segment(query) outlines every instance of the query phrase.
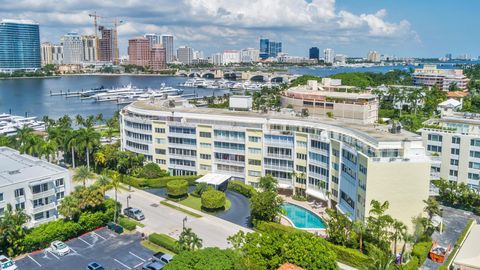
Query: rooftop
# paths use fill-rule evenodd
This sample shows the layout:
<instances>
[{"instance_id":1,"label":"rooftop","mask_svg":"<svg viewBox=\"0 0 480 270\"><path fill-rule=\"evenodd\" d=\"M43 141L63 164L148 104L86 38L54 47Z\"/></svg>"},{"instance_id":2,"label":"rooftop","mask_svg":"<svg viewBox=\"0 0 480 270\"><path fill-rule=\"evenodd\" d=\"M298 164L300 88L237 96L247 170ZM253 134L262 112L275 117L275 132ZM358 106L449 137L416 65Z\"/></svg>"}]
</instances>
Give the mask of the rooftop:
<instances>
[{"instance_id":1,"label":"rooftop","mask_svg":"<svg viewBox=\"0 0 480 270\"><path fill-rule=\"evenodd\" d=\"M335 127L347 130L351 133L369 140L373 138L378 141L421 141L421 137L414 133L403 130L399 133L393 134L388 131L389 127L385 125L363 124L357 124L344 122L340 119L334 119L326 117L313 116L305 117L301 117L286 113L276 112L263 113L252 111L233 111L222 109L218 109L199 107L194 107L178 106L173 108L165 107L165 100L161 101L157 100L153 103L150 101L137 101L126 107L126 109L134 109L138 113L150 114L151 115L158 111L159 114L172 113L179 113L192 114L190 117L194 116L193 114L202 115L203 119L221 120L221 117L228 121L236 120L234 118L245 117L242 121L249 121L256 124L263 124L277 120L284 122L281 120L290 120L290 125L297 124L305 126L320 125L328 125L330 129ZM213 117L214 114L219 117ZM244 119L246 118L254 118L252 119Z\"/></svg>"},{"instance_id":2,"label":"rooftop","mask_svg":"<svg viewBox=\"0 0 480 270\"><path fill-rule=\"evenodd\" d=\"M472 269L476 269L480 268L480 250L478 247L478 243L480 240L480 225L475 223L472 227L463 244L460 248L454 260L454 265L461 265Z\"/></svg>"},{"instance_id":3,"label":"rooftop","mask_svg":"<svg viewBox=\"0 0 480 270\"><path fill-rule=\"evenodd\" d=\"M230 175L214 173L209 173L196 180L197 183L205 183L216 186L220 185L226 181L228 181L231 177Z\"/></svg>"},{"instance_id":4,"label":"rooftop","mask_svg":"<svg viewBox=\"0 0 480 270\"><path fill-rule=\"evenodd\" d=\"M0 187L2 187L18 183L41 179L56 174L67 172L67 170L63 168L50 163L28 155L22 154L15 150L5 147L0 147Z\"/></svg>"},{"instance_id":5,"label":"rooftop","mask_svg":"<svg viewBox=\"0 0 480 270\"><path fill-rule=\"evenodd\" d=\"M4 23L17 24L25 24L38 25L38 23L37 23L32 20L21 20L7 19L3 19L0 23Z\"/></svg>"},{"instance_id":6,"label":"rooftop","mask_svg":"<svg viewBox=\"0 0 480 270\"><path fill-rule=\"evenodd\" d=\"M330 91L314 90L310 89L306 86L297 86L299 87L294 87L287 90L287 95L290 94L296 95L296 94L312 96L321 96L333 98L350 99L363 99L361 100L370 99L374 99L377 97L376 96L370 93L365 92L365 93L344 92L334 91ZM321 85L318 87L322 87ZM341 87L345 87L347 86L343 86ZM332 86L327 86L330 87Z\"/></svg>"}]
</instances>

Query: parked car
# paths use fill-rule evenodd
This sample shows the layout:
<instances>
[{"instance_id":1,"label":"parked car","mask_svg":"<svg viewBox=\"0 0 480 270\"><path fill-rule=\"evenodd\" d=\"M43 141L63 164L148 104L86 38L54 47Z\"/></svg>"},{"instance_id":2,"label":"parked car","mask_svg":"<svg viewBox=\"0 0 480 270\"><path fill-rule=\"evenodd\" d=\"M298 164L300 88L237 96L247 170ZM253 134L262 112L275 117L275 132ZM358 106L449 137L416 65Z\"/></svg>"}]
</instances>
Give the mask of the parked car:
<instances>
[{"instance_id":1,"label":"parked car","mask_svg":"<svg viewBox=\"0 0 480 270\"><path fill-rule=\"evenodd\" d=\"M51 251L56 254L60 256L63 256L71 252L70 248L64 243L61 241L55 241L51 243Z\"/></svg>"},{"instance_id":2,"label":"parked car","mask_svg":"<svg viewBox=\"0 0 480 270\"><path fill-rule=\"evenodd\" d=\"M87 265L86 270L105 270L105 268L99 264L95 262L92 262Z\"/></svg>"},{"instance_id":3,"label":"parked car","mask_svg":"<svg viewBox=\"0 0 480 270\"><path fill-rule=\"evenodd\" d=\"M153 254L153 259L154 261L158 261L164 264L166 264L170 263L173 258L173 256L172 255L161 252L160 252Z\"/></svg>"},{"instance_id":4,"label":"parked car","mask_svg":"<svg viewBox=\"0 0 480 270\"><path fill-rule=\"evenodd\" d=\"M141 220L145 219L145 217L143 213L140 209L131 207L128 207L124 209L124 215L125 215L136 220Z\"/></svg>"},{"instance_id":5,"label":"parked car","mask_svg":"<svg viewBox=\"0 0 480 270\"><path fill-rule=\"evenodd\" d=\"M18 269L14 262L14 261L7 257L3 255L0 255L0 269L3 270L14 270Z\"/></svg>"},{"instance_id":6,"label":"parked car","mask_svg":"<svg viewBox=\"0 0 480 270\"><path fill-rule=\"evenodd\" d=\"M142 270L159 270L163 269L165 265L162 263L158 261L149 261L151 262L147 262L143 265Z\"/></svg>"}]
</instances>

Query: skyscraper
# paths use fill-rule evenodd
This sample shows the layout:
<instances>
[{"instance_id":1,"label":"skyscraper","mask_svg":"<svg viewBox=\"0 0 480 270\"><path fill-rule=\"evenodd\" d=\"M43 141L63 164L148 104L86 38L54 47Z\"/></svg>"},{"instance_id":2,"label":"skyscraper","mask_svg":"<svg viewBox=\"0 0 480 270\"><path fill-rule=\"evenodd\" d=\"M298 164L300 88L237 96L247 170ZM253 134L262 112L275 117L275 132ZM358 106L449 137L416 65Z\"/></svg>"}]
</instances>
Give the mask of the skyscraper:
<instances>
[{"instance_id":1,"label":"skyscraper","mask_svg":"<svg viewBox=\"0 0 480 270\"><path fill-rule=\"evenodd\" d=\"M157 44L161 44L162 42L161 36L157 34L152 33L148 33L143 36L148 39L150 44L150 48Z\"/></svg>"},{"instance_id":2,"label":"skyscraper","mask_svg":"<svg viewBox=\"0 0 480 270\"><path fill-rule=\"evenodd\" d=\"M367 61L374 62L380 62L381 60L380 53L376 51L369 51L367 55Z\"/></svg>"},{"instance_id":3,"label":"skyscraper","mask_svg":"<svg viewBox=\"0 0 480 270\"><path fill-rule=\"evenodd\" d=\"M65 64L81 64L83 61L83 44L81 38L81 37L78 33L74 32L70 32L63 36L61 39L63 47L63 51L64 55L63 62Z\"/></svg>"},{"instance_id":4,"label":"skyscraper","mask_svg":"<svg viewBox=\"0 0 480 270\"><path fill-rule=\"evenodd\" d=\"M0 71L12 72L16 70L35 70L41 68L41 51L39 29L39 25L33 21L27 20L2 20L0 23Z\"/></svg>"},{"instance_id":5,"label":"skyscraper","mask_svg":"<svg viewBox=\"0 0 480 270\"><path fill-rule=\"evenodd\" d=\"M63 62L63 46L59 45L52 44L48 42L46 42L41 44L41 52L42 66L44 66L50 64L62 64Z\"/></svg>"},{"instance_id":6,"label":"skyscraper","mask_svg":"<svg viewBox=\"0 0 480 270\"><path fill-rule=\"evenodd\" d=\"M309 50L309 59L317 59L317 61L320 57L320 52L318 47L311 47Z\"/></svg>"},{"instance_id":7,"label":"skyscraper","mask_svg":"<svg viewBox=\"0 0 480 270\"><path fill-rule=\"evenodd\" d=\"M324 50L324 62L328 64L333 64L334 60L334 58L335 54L333 49L329 48L328 48Z\"/></svg>"},{"instance_id":8,"label":"skyscraper","mask_svg":"<svg viewBox=\"0 0 480 270\"><path fill-rule=\"evenodd\" d=\"M160 44L156 44L151 48L150 55L150 62L149 64L152 69L156 71L164 69L166 69L166 49Z\"/></svg>"},{"instance_id":9,"label":"skyscraper","mask_svg":"<svg viewBox=\"0 0 480 270\"><path fill-rule=\"evenodd\" d=\"M166 51L166 59L167 63L174 61L174 37L171 35L162 35L161 37L162 41L163 42L161 42Z\"/></svg>"},{"instance_id":10,"label":"skyscraper","mask_svg":"<svg viewBox=\"0 0 480 270\"><path fill-rule=\"evenodd\" d=\"M189 47L185 46L182 46L177 49L177 59L178 61L188 65L192 63L193 57L193 49Z\"/></svg>"},{"instance_id":11,"label":"skyscraper","mask_svg":"<svg viewBox=\"0 0 480 270\"><path fill-rule=\"evenodd\" d=\"M269 39L265 38L261 38L260 41L260 50L259 57L262 59L266 59L270 57L277 57L279 53L283 52L282 51L282 43L280 42L270 41Z\"/></svg>"},{"instance_id":12,"label":"skyscraper","mask_svg":"<svg viewBox=\"0 0 480 270\"><path fill-rule=\"evenodd\" d=\"M274 58L278 56L278 54L282 52L282 43L280 42L270 41L269 44L269 57L274 57Z\"/></svg>"},{"instance_id":13,"label":"skyscraper","mask_svg":"<svg viewBox=\"0 0 480 270\"><path fill-rule=\"evenodd\" d=\"M150 63L150 42L148 38L142 37L139 37L131 39L127 42L129 43L128 48L129 64L134 65L142 66L144 67L149 65Z\"/></svg>"},{"instance_id":14,"label":"skyscraper","mask_svg":"<svg viewBox=\"0 0 480 270\"><path fill-rule=\"evenodd\" d=\"M98 55L96 47L96 37L93 35L84 35L80 38L82 38L83 61L86 62L96 62L97 60Z\"/></svg>"},{"instance_id":15,"label":"skyscraper","mask_svg":"<svg viewBox=\"0 0 480 270\"><path fill-rule=\"evenodd\" d=\"M100 61L109 62L116 62L118 53L118 48L116 47L115 36L115 31L112 29L107 28L103 26L99 26L100 35L99 44L99 59Z\"/></svg>"},{"instance_id":16,"label":"skyscraper","mask_svg":"<svg viewBox=\"0 0 480 270\"><path fill-rule=\"evenodd\" d=\"M257 62L259 59L259 50L254 48L245 48L247 49L242 49L240 53L241 62L247 63L252 62Z\"/></svg>"}]
</instances>

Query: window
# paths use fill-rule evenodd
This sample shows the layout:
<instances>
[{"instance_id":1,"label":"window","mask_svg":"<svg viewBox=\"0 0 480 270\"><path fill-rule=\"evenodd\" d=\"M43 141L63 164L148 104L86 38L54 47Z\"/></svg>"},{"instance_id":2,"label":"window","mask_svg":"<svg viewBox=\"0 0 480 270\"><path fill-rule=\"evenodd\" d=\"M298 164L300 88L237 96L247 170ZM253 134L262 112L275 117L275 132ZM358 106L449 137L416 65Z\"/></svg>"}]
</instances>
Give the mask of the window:
<instances>
[{"instance_id":1,"label":"window","mask_svg":"<svg viewBox=\"0 0 480 270\"><path fill-rule=\"evenodd\" d=\"M336 190L332 190L332 193L334 197L338 197L338 191Z\"/></svg>"},{"instance_id":2,"label":"window","mask_svg":"<svg viewBox=\"0 0 480 270\"><path fill-rule=\"evenodd\" d=\"M307 155L305 154L297 153L297 159L306 160L307 160Z\"/></svg>"},{"instance_id":3,"label":"window","mask_svg":"<svg viewBox=\"0 0 480 270\"><path fill-rule=\"evenodd\" d=\"M22 188L18 188L20 189L17 189L14 191L15 197L19 197L24 196L25 192L24 194L24 189Z\"/></svg>"},{"instance_id":4,"label":"window","mask_svg":"<svg viewBox=\"0 0 480 270\"><path fill-rule=\"evenodd\" d=\"M203 148L211 148L211 144L209 143L200 143L200 147Z\"/></svg>"},{"instance_id":5,"label":"window","mask_svg":"<svg viewBox=\"0 0 480 270\"><path fill-rule=\"evenodd\" d=\"M0 193L0 202L3 201L4 201L4 194L2 193Z\"/></svg>"},{"instance_id":6,"label":"window","mask_svg":"<svg viewBox=\"0 0 480 270\"><path fill-rule=\"evenodd\" d=\"M55 186L58 187L64 186L64 179L62 178L58 179L56 179L55 182Z\"/></svg>"},{"instance_id":7,"label":"window","mask_svg":"<svg viewBox=\"0 0 480 270\"><path fill-rule=\"evenodd\" d=\"M35 214L34 215L34 220L40 220L44 218L44 212L39 213Z\"/></svg>"},{"instance_id":8,"label":"window","mask_svg":"<svg viewBox=\"0 0 480 270\"><path fill-rule=\"evenodd\" d=\"M44 184L37 185L32 187L32 193L35 194L49 190L48 189L48 183L44 183Z\"/></svg>"},{"instance_id":9,"label":"window","mask_svg":"<svg viewBox=\"0 0 480 270\"><path fill-rule=\"evenodd\" d=\"M159 155L165 155L166 154L166 150L164 149L155 148L155 153Z\"/></svg>"},{"instance_id":10,"label":"window","mask_svg":"<svg viewBox=\"0 0 480 270\"><path fill-rule=\"evenodd\" d=\"M199 132L199 136L203 138L211 138L211 132L201 132L203 131Z\"/></svg>"},{"instance_id":11,"label":"window","mask_svg":"<svg viewBox=\"0 0 480 270\"><path fill-rule=\"evenodd\" d=\"M450 165L453 165L458 166L459 162L459 160L455 159L451 159L450 161Z\"/></svg>"},{"instance_id":12,"label":"window","mask_svg":"<svg viewBox=\"0 0 480 270\"><path fill-rule=\"evenodd\" d=\"M458 171L456 170L450 170L449 173L450 176L456 176L454 177L458 176Z\"/></svg>"},{"instance_id":13,"label":"window","mask_svg":"<svg viewBox=\"0 0 480 270\"><path fill-rule=\"evenodd\" d=\"M243 150L245 149L245 145L243 144L234 143L222 142L215 141L214 144L215 147L218 148L228 149L235 150Z\"/></svg>"},{"instance_id":14,"label":"window","mask_svg":"<svg viewBox=\"0 0 480 270\"><path fill-rule=\"evenodd\" d=\"M460 137L452 137L452 144L460 144Z\"/></svg>"},{"instance_id":15,"label":"window","mask_svg":"<svg viewBox=\"0 0 480 270\"><path fill-rule=\"evenodd\" d=\"M321 154L310 152L309 153L309 157L310 161L314 161L327 164L329 163L329 157Z\"/></svg>"},{"instance_id":16,"label":"window","mask_svg":"<svg viewBox=\"0 0 480 270\"><path fill-rule=\"evenodd\" d=\"M4 214L4 208L0 208L0 216L3 216Z\"/></svg>"},{"instance_id":17,"label":"window","mask_svg":"<svg viewBox=\"0 0 480 270\"><path fill-rule=\"evenodd\" d=\"M353 163L357 163L357 159L356 155L344 149L343 148L342 153L343 158L347 159L348 160Z\"/></svg>"},{"instance_id":18,"label":"window","mask_svg":"<svg viewBox=\"0 0 480 270\"><path fill-rule=\"evenodd\" d=\"M257 142L255 143L261 142L261 137L253 136L249 136L248 139L250 142Z\"/></svg>"},{"instance_id":19,"label":"window","mask_svg":"<svg viewBox=\"0 0 480 270\"><path fill-rule=\"evenodd\" d=\"M431 145L427 145L427 150L433 152L440 152L442 151L442 147L441 146Z\"/></svg>"},{"instance_id":20,"label":"window","mask_svg":"<svg viewBox=\"0 0 480 270\"><path fill-rule=\"evenodd\" d=\"M259 177L261 176L261 172L259 171L249 170L248 173L249 176L255 177Z\"/></svg>"},{"instance_id":21,"label":"window","mask_svg":"<svg viewBox=\"0 0 480 270\"><path fill-rule=\"evenodd\" d=\"M339 157L339 151L335 149L332 149L332 153L335 157Z\"/></svg>"},{"instance_id":22,"label":"window","mask_svg":"<svg viewBox=\"0 0 480 270\"><path fill-rule=\"evenodd\" d=\"M442 142L442 135L436 134L428 134L428 140L431 141Z\"/></svg>"},{"instance_id":23,"label":"window","mask_svg":"<svg viewBox=\"0 0 480 270\"><path fill-rule=\"evenodd\" d=\"M59 192L57 193L56 194L56 199L59 200L63 199L65 195L64 192Z\"/></svg>"},{"instance_id":24,"label":"window","mask_svg":"<svg viewBox=\"0 0 480 270\"><path fill-rule=\"evenodd\" d=\"M170 126L169 128L169 132L172 133L190 134L194 134L196 133L195 128L183 127Z\"/></svg>"},{"instance_id":25,"label":"window","mask_svg":"<svg viewBox=\"0 0 480 270\"><path fill-rule=\"evenodd\" d=\"M23 202L15 204L15 208L17 211L20 210L25 209L25 204L26 203Z\"/></svg>"},{"instance_id":26,"label":"window","mask_svg":"<svg viewBox=\"0 0 480 270\"><path fill-rule=\"evenodd\" d=\"M161 138L157 138L155 139L157 144L166 144L166 139Z\"/></svg>"},{"instance_id":27,"label":"window","mask_svg":"<svg viewBox=\"0 0 480 270\"><path fill-rule=\"evenodd\" d=\"M303 148L307 148L307 144L308 145L306 141L296 141L297 147Z\"/></svg>"},{"instance_id":28,"label":"window","mask_svg":"<svg viewBox=\"0 0 480 270\"><path fill-rule=\"evenodd\" d=\"M337 171L339 170L339 164L337 163L332 163L333 169Z\"/></svg>"},{"instance_id":29,"label":"window","mask_svg":"<svg viewBox=\"0 0 480 270\"><path fill-rule=\"evenodd\" d=\"M480 169L480 163L476 162L469 162L469 168L478 169Z\"/></svg>"},{"instance_id":30,"label":"window","mask_svg":"<svg viewBox=\"0 0 480 270\"><path fill-rule=\"evenodd\" d=\"M211 171L211 166L210 165L200 164L200 170Z\"/></svg>"},{"instance_id":31,"label":"window","mask_svg":"<svg viewBox=\"0 0 480 270\"><path fill-rule=\"evenodd\" d=\"M480 158L480 151L470 151L470 156L476 158Z\"/></svg>"},{"instance_id":32,"label":"window","mask_svg":"<svg viewBox=\"0 0 480 270\"><path fill-rule=\"evenodd\" d=\"M347 203L351 208L355 208L355 204L353 200L348 195L342 191L341 192L341 199Z\"/></svg>"},{"instance_id":33,"label":"window","mask_svg":"<svg viewBox=\"0 0 480 270\"><path fill-rule=\"evenodd\" d=\"M156 163L159 164L166 164L166 160L164 159L156 159Z\"/></svg>"},{"instance_id":34,"label":"window","mask_svg":"<svg viewBox=\"0 0 480 270\"><path fill-rule=\"evenodd\" d=\"M209 160L211 160L211 155L209 154L200 154L200 159Z\"/></svg>"},{"instance_id":35,"label":"window","mask_svg":"<svg viewBox=\"0 0 480 270\"><path fill-rule=\"evenodd\" d=\"M155 133L165 133L165 128L155 128Z\"/></svg>"},{"instance_id":36,"label":"window","mask_svg":"<svg viewBox=\"0 0 480 270\"><path fill-rule=\"evenodd\" d=\"M248 162L249 165L261 166L261 160L249 159Z\"/></svg>"},{"instance_id":37,"label":"window","mask_svg":"<svg viewBox=\"0 0 480 270\"><path fill-rule=\"evenodd\" d=\"M338 184L339 179L338 178L338 177L332 175L332 182Z\"/></svg>"},{"instance_id":38,"label":"window","mask_svg":"<svg viewBox=\"0 0 480 270\"><path fill-rule=\"evenodd\" d=\"M471 146L475 146L480 147L480 139L471 139Z\"/></svg>"},{"instance_id":39,"label":"window","mask_svg":"<svg viewBox=\"0 0 480 270\"><path fill-rule=\"evenodd\" d=\"M452 148L451 150L451 154L454 155L459 155L459 153L460 149L456 148Z\"/></svg>"},{"instance_id":40,"label":"window","mask_svg":"<svg viewBox=\"0 0 480 270\"><path fill-rule=\"evenodd\" d=\"M311 147L314 148L322 150L329 151L329 147L330 147L328 143L320 142L322 141L311 140Z\"/></svg>"},{"instance_id":41,"label":"window","mask_svg":"<svg viewBox=\"0 0 480 270\"><path fill-rule=\"evenodd\" d=\"M296 166L296 170L300 172L306 173L307 169L305 166L297 165Z\"/></svg>"},{"instance_id":42,"label":"window","mask_svg":"<svg viewBox=\"0 0 480 270\"><path fill-rule=\"evenodd\" d=\"M468 178L472 180L480 180L480 174L472 173L468 173Z\"/></svg>"},{"instance_id":43,"label":"window","mask_svg":"<svg viewBox=\"0 0 480 270\"><path fill-rule=\"evenodd\" d=\"M361 164L359 166L359 171L363 173L365 176L367 173L367 168L365 167Z\"/></svg>"},{"instance_id":44,"label":"window","mask_svg":"<svg viewBox=\"0 0 480 270\"><path fill-rule=\"evenodd\" d=\"M195 167L195 161L181 159L177 159L171 158L170 160L170 164L173 165L177 165L186 166Z\"/></svg>"},{"instance_id":45,"label":"window","mask_svg":"<svg viewBox=\"0 0 480 270\"><path fill-rule=\"evenodd\" d=\"M169 144L170 143L178 144L191 145L196 145L196 139L184 138L172 137L168 137Z\"/></svg>"},{"instance_id":46,"label":"window","mask_svg":"<svg viewBox=\"0 0 480 270\"><path fill-rule=\"evenodd\" d=\"M249 153L252 154L261 154L261 149L259 148L248 148Z\"/></svg>"}]
</instances>

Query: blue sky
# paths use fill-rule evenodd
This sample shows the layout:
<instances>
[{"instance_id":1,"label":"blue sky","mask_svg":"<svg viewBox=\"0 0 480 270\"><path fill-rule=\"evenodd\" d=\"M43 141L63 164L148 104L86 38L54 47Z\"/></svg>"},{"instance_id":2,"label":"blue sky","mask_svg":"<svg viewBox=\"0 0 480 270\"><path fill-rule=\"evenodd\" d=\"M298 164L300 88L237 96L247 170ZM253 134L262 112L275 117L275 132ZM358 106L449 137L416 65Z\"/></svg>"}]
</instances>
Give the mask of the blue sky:
<instances>
[{"instance_id":1,"label":"blue sky","mask_svg":"<svg viewBox=\"0 0 480 270\"><path fill-rule=\"evenodd\" d=\"M261 35L276 40L283 41L284 50L291 55L307 55L308 47L333 48L335 52L352 56L365 56L368 50L376 50L387 55L425 57L440 57L449 52L455 55L467 53L475 57L480 56L478 26L480 22L479 16L475 14L480 10L480 1L473 0L327 0L130 0L1 0L0 18L25 19L32 19L40 23L42 40L59 44L62 35L70 31L88 34L93 32L92 20L87 15L93 11L107 17L117 16L126 22L119 28L121 55L126 54L127 39L146 33L167 33L175 35L175 46L186 45L204 51L206 55L228 49L239 49L247 47L258 47L258 40ZM104 22L112 20L104 18Z\"/></svg>"}]
</instances>

